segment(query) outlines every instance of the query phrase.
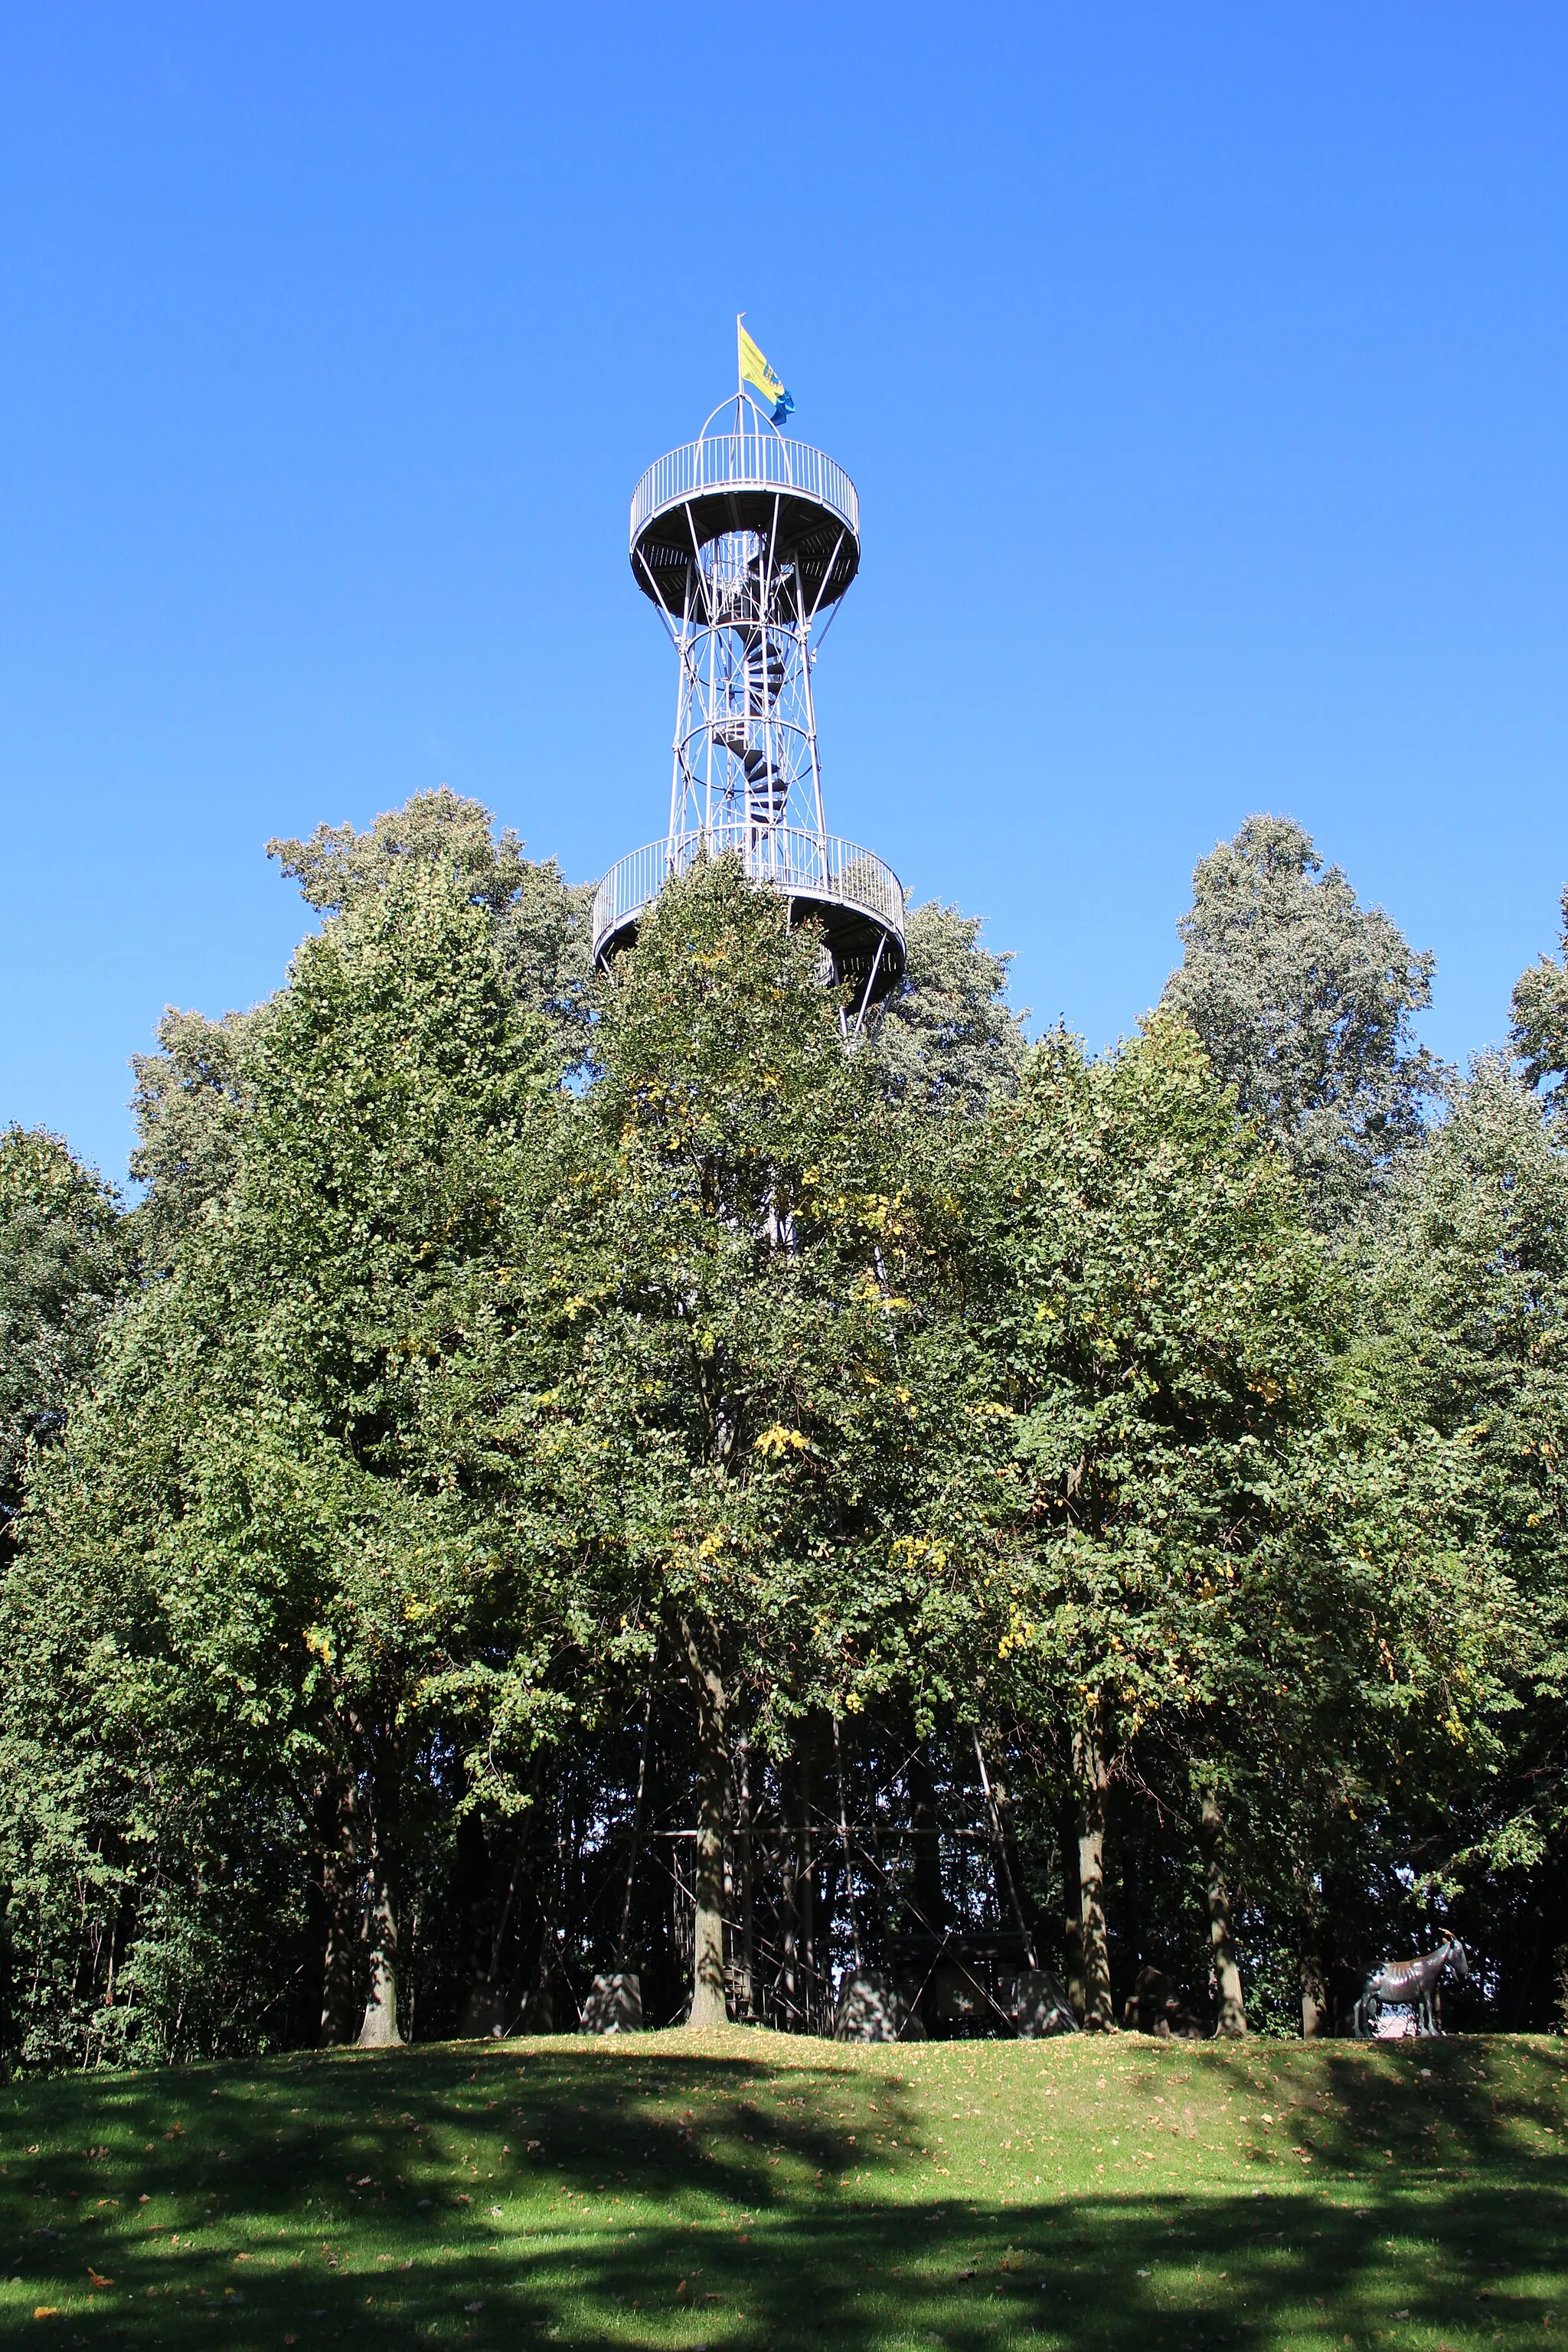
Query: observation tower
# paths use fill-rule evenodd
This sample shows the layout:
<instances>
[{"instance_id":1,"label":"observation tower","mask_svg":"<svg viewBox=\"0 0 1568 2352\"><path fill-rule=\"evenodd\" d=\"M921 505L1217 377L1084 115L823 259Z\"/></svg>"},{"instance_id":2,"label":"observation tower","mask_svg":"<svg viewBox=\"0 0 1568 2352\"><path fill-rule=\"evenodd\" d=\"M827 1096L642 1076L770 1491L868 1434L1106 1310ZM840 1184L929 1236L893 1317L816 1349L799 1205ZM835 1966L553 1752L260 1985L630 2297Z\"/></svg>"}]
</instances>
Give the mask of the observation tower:
<instances>
[{"instance_id":1,"label":"observation tower","mask_svg":"<svg viewBox=\"0 0 1568 2352\"><path fill-rule=\"evenodd\" d=\"M905 969L905 900L900 880L879 857L829 833L826 819L812 685L816 649L859 564L859 507L853 483L831 457L784 436L743 389L711 411L697 439L661 457L639 480L631 504L629 548L633 575L665 623L678 656L679 681L667 834L619 860L599 884L592 908L592 952L601 964L635 940L642 913L667 880L706 855L737 854L752 881L781 893L795 919L820 926L833 981L847 990L843 1025L854 1030Z\"/></svg>"}]
</instances>

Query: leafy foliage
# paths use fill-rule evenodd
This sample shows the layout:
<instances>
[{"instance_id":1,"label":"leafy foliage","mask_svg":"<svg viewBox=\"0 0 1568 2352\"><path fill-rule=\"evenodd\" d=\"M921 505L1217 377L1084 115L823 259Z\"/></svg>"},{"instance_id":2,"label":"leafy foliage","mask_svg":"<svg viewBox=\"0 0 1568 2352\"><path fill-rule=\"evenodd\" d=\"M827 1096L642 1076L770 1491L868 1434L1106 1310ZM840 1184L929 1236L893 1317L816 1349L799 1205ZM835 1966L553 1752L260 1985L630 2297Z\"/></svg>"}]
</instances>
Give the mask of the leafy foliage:
<instances>
[{"instance_id":1,"label":"leafy foliage","mask_svg":"<svg viewBox=\"0 0 1568 2352\"><path fill-rule=\"evenodd\" d=\"M1562 1114L1568 1080L1568 891L1563 892L1563 926L1559 957L1543 956L1521 977L1513 991L1511 1039L1516 1051L1522 1059L1527 1084L1546 1089L1553 1109Z\"/></svg>"},{"instance_id":2,"label":"leafy foliage","mask_svg":"<svg viewBox=\"0 0 1568 2352\"><path fill-rule=\"evenodd\" d=\"M586 935L591 887L566 885L554 860L530 862L517 835L510 827L497 835L487 808L444 787L414 796L399 810L384 814L363 834L350 825L320 825L306 842L275 839L268 846L285 874L297 880L308 905L336 913L365 903L388 889L395 875L410 866L438 867L454 875L468 900L495 918L499 948L520 998L542 1014L563 1068L583 1058L593 1010Z\"/></svg>"},{"instance_id":3,"label":"leafy foliage","mask_svg":"<svg viewBox=\"0 0 1568 2352\"><path fill-rule=\"evenodd\" d=\"M1523 1074L1493 1058L1452 1084L1413 1039L1432 966L1284 821L1257 817L1199 866L1182 970L1136 1036L1098 1059L1060 1031L1028 1050L977 923L940 904L913 910L908 976L874 1032L847 1050L813 937L727 858L670 881L611 972L587 971L586 896L445 789L374 821L272 846L323 919L273 999L218 1022L171 1010L136 1070L141 1202L131 1213L52 1137L0 1135L0 2044L30 2066L116 2063L310 2041L500 2031L574 2011L596 1973L636 1968L650 2014L827 2027L846 1973L877 1969L937 2032L995 2014L1014 1958L1061 1959L1089 2021L1110 2026L1145 1968L1171 1973L1177 2015L1291 2030L1298 1980L1310 2016L1343 2019L1359 1965L1398 1937L1459 1926L1510 2022L1545 2019L1568 1947L1568 1590L1564 1576L1568 1176L1560 1117L1530 1090L1563 1073L1550 961L1515 995Z\"/></svg>"},{"instance_id":4,"label":"leafy foliage","mask_svg":"<svg viewBox=\"0 0 1568 2352\"><path fill-rule=\"evenodd\" d=\"M217 1022L169 1007L158 1027L159 1054L132 1056L139 1141L129 1161L132 1177L146 1188L131 1217L131 1232L150 1271L166 1270L180 1238L209 1202L222 1199L238 1166L241 1126L251 1099L246 1067L267 1021L268 1006L245 1013L228 1013Z\"/></svg>"},{"instance_id":5,"label":"leafy foliage","mask_svg":"<svg viewBox=\"0 0 1568 2352\"><path fill-rule=\"evenodd\" d=\"M1193 907L1179 925L1184 959L1168 983L1162 1003L1191 1019L1222 1085L1234 1086L1241 1109L1278 1139L1299 1174L1316 1221L1326 1232L1339 1231L1356 1216L1393 1164L1420 1142L1425 1105L1443 1092L1448 1073L1414 1037L1413 1016L1429 1003L1435 958L1414 951L1383 909L1363 908L1341 868L1324 870L1309 837L1286 818L1249 817L1232 842L1219 845L1194 870Z\"/></svg>"},{"instance_id":6,"label":"leafy foliage","mask_svg":"<svg viewBox=\"0 0 1568 2352\"><path fill-rule=\"evenodd\" d=\"M113 1190L73 1158L63 1140L45 1131L11 1126L0 1131L0 1558L20 1500L27 1448L50 1442L63 1431L70 1390L90 1369L106 1314L117 1291L121 1269L118 1203Z\"/></svg>"},{"instance_id":7,"label":"leafy foliage","mask_svg":"<svg viewBox=\"0 0 1568 2352\"><path fill-rule=\"evenodd\" d=\"M873 1589L895 1533L888 1517L918 1443L912 1391L904 1374L907 1276L921 1236L902 1181L900 1121L879 1102L864 1059L845 1053L809 936L791 932L781 903L750 887L734 860L721 860L662 893L634 957L608 992L597 1050L605 1075L588 1107L597 1152L591 1200L574 1222L583 1339L575 1396L602 1444L614 1449L629 1572L645 1615L699 1613L755 1687L768 1724L784 1708L846 1703L867 1660L846 1633L854 1591Z\"/></svg>"},{"instance_id":8,"label":"leafy foliage","mask_svg":"<svg viewBox=\"0 0 1568 2352\"><path fill-rule=\"evenodd\" d=\"M1527 1090L1502 1061L1478 1061L1447 1120L1401 1181L1371 1266L1370 1318L1381 1338L1380 1377L1410 1422L1412 1446L1452 1448L1465 1463L1461 1505L1471 1543L1489 1547L1510 1589L1501 1745L1465 1817L1470 1838L1456 1875L1471 1885L1536 1864L1546 1888L1561 1885L1568 1822L1568 1163Z\"/></svg>"},{"instance_id":9,"label":"leafy foliage","mask_svg":"<svg viewBox=\"0 0 1568 2352\"><path fill-rule=\"evenodd\" d=\"M1037 1051L1016 1106L999 1123L998 1148L1013 1196L1005 1232L1018 1318L1001 1339L1019 1462L1026 1485L1035 1591L1019 1638L1058 1664L1064 1690L1097 1709L1111 1740L1129 1740L1166 1708L1196 1709L1223 1687L1232 1662L1236 1586L1279 1509L1292 1427L1311 1417L1334 1336L1320 1251L1298 1218L1289 1175L1214 1087L1202 1048L1184 1023L1156 1015L1134 1042L1098 1064L1058 1032Z\"/></svg>"},{"instance_id":10,"label":"leafy foliage","mask_svg":"<svg viewBox=\"0 0 1568 2352\"><path fill-rule=\"evenodd\" d=\"M869 1052L880 1083L898 1099L977 1113L995 1096L1016 1089L1026 1050L1023 1019L1005 1001L1010 954L994 954L980 946L981 921L933 900L910 908L907 920L907 966L900 987L889 997L873 1028Z\"/></svg>"},{"instance_id":11,"label":"leafy foliage","mask_svg":"<svg viewBox=\"0 0 1568 2352\"><path fill-rule=\"evenodd\" d=\"M27 1550L8 1593L12 1658L61 1655L68 1693L37 1672L7 1682L10 1759L53 1760L21 1800L13 1888L29 1887L51 1848L121 1916L104 1927L97 1992L106 2001L127 1915L196 1901L214 1820L271 1809L274 1840L301 1854L325 1830L381 1887L389 1987L400 1877L432 1806L433 1738L484 1750L491 1774L503 1772L508 1738L527 1739L533 1654L515 1610L530 1592L528 1553L491 1516L486 1486L441 1445L444 1360L465 1344L444 1311L453 1280L499 1260L504 1202L531 1121L549 1116L551 1053L544 1020L518 1007L486 909L471 905L458 876L421 864L309 940L247 1066L253 1101L236 1129L236 1168L222 1200L187 1230L172 1270L125 1313L77 1423L70 1471L40 1485ZM41 1952L48 1907L41 1897L19 1926ZM73 1644L58 1633L62 1591L89 1640Z\"/></svg>"}]
</instances>

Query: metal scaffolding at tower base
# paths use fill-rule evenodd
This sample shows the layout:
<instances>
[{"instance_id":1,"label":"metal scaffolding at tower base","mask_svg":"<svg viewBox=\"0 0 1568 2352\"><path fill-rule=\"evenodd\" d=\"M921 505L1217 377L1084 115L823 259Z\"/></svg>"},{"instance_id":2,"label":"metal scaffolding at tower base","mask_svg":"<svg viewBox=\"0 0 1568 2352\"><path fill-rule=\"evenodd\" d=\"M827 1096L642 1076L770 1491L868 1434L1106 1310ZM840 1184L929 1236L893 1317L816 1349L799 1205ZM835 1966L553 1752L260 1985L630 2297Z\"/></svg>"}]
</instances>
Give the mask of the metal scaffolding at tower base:
<instances>
[{"instance_id":1,"label":"metal scaffolding at tower base","mask_svg":"<svg viewBox=\"0 0 1568 2352\"><path fill-rule=\"evenodd\" d=\"M742 823L718 824L646 845L619 860L598 885L592 908L592 951L596 961L632 941L642 912L670 878L688 870L701 858L737 855L749 878L786 897L807 920L818 910L836 965L845 978L853 977L858 961L874 955L879 939L891 935L902 965L905 912L903 889L891 869L871 852L840 838L789 827L761 827Z\"/></svg>"}]
</instances>

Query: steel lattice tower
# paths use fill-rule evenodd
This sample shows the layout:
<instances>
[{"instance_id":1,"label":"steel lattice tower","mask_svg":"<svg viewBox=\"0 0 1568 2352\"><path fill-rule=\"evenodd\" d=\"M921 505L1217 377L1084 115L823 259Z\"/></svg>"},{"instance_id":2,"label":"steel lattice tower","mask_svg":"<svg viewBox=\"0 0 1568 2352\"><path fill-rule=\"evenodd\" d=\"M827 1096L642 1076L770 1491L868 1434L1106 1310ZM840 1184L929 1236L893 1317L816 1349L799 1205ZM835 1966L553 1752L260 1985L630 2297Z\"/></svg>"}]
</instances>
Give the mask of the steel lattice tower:
<instances>
[{"instance_id":1,"label":"steel lattice tower","mask_svg":"<svg viewBox=\"0 0 1568 2352\"><path fill-rule=\"evenodd\" d=\"M640 914L666 880L704 854L737 853L752 880L781 892L796 914L821 926L835 980L851 991L845 1024L857 1026L904 970L904 896L898 879L881 859L831 835L826 828L812 687L816 642L859 567L859 508L853 483L830 457L785 436L742 392L710 413L698 439L662 457L641 478L631 504L630 557L635 578L660 612L678 656L679 681L668 835L618 862L598 887L593 908L593 953L602 962L635 939Z\"/></svg>"}]
</instances>

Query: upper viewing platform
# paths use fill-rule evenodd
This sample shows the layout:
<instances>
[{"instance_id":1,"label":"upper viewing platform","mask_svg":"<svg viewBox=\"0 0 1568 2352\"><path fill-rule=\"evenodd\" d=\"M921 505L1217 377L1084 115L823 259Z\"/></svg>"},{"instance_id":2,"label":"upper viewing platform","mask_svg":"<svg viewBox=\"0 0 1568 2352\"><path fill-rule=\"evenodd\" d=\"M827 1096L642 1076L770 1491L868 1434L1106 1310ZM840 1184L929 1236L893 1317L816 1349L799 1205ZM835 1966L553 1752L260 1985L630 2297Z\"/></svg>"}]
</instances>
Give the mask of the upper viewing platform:
<instances>
[{"instance_id":1,"label":"upper viewing platform","mask_svg":"<svg viewBox=\"0 0 1568 2352\"><path fill-rule=\"evenodd\" d=\"M657 459L637 485L628 531L633 575L661 613L679 661L668 833L618 862L601 881L593 904L592 954L601 967L635 944L646 910L670 881L703 856L737 856L749 880L785 899L795 918L816 928L834 985L847 992L838 1010L845 1037L861 1032L869 1010L900 982L906 965L904 891L882 859L827 832L811 674L820 615L836 605L856 576L860 557L860 509L854 484L833 458L777 429L795 404L787 390L737 319L737 391L710 411L697 437Z\"/></svg>"},{"instance_id":2,"label":"upper viewing platform","mask_svg":"<svg viewBox=\"0 0 1568 2352\"><path fill-rule=\"evenodd\" d=\"M776 559L796 567L805 609L818 612L839 599L855 578L859 558L859 512L856 488L842 467L823 452L782 435L759 422L759 428L704 435L658 459L638 481L630 509L630 554L634 573L644 592L675 615L685 610L689 577L702 546L727 533L753 530L769 544Z\"/></svg>"}]
</instances>

